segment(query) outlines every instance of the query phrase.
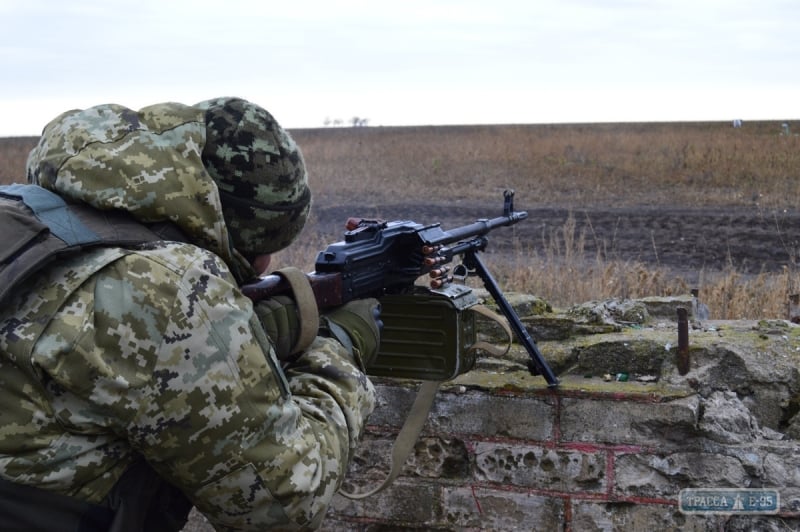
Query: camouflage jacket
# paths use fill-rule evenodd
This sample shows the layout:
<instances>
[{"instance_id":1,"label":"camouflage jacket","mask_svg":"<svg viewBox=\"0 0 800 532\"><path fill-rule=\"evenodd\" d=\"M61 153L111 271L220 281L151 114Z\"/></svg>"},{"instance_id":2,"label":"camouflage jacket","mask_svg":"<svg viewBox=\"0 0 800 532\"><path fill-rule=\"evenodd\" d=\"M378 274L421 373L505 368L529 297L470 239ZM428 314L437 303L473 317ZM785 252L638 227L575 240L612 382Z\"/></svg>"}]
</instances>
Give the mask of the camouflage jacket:
<instances>
[{"instance_id":1,"label":"camouflage jacket","mask_svg":"<svg viewBox=\"0 0 800 532\"><path fill-rule=\"evenodd\" d=\"M97 248L48 267L19 287L0 314L0 476L15 482L33 485L92 502L100 502L139 454L163 477L182 490L217 529L313 528L319 525L329 502L338 488L365 421L374 406L374 388L349 355L336 341L320 337L290 368L282 369L251 305L238 289L236 272L247 274L247 264L230 248L213 183L198 165L204 139L203 115L196 108L171 104L135 112L116 106L64 114L49 125L29 160L29 172L42 186L100 208L109 203L147 221L170 220L201 246L185 243L158 243L133 249ZM98 126L94 137L85 135L87 120ZM58 171L37 173L37 169L52 167Z\"/></svg>"}]
</instances>

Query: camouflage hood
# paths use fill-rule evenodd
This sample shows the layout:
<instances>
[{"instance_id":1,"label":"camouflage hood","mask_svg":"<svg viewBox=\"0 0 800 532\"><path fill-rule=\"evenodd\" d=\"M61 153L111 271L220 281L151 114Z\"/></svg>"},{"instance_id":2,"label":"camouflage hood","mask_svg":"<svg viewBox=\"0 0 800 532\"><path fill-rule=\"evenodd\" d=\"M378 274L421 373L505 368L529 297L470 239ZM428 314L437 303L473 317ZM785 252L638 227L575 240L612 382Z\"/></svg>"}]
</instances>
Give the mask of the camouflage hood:
<instances>
[{"instance_id":1,"label":"camouflage hood","mask_svg":"<svg viewBox=\"0 0 800 532\"><path fill-rule=\"evenodd\" d=\"M215 253L227 263L240 282L254 276L249 260L256 254L273 252L289 244L304 225L310 203L305 170L299 151L289 137L266 111L241 99L220 98L189 106L177 103L158 104L135 111L119 105L109 104L63 113L45 127L38 145L30 153L27 163L28 180L71 200L83 202L101 210L123 209L143 223L170 221L178 226L192 243Z\"/></svg>"}]
</instances>

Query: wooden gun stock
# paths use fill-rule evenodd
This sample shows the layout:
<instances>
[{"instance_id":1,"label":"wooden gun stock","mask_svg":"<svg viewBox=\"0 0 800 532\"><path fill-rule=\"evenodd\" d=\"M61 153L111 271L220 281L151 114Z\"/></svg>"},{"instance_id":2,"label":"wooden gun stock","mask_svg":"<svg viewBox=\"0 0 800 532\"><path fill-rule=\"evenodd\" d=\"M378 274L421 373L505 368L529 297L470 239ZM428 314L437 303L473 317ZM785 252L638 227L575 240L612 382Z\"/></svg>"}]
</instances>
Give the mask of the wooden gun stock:
<instances>
[{"instance_id":1,"label":"wooden gun stock","mask_svg":"<svg viewBox=\"0 0 800 532\"><path fill-rule=\"evenodd\" d=\"M339 306L350 300L343 292L341 273L309 273L307 277L311 285L318 308L325 309ZM260 278L253 282L242 286L241 291L254 302L274 296L291 294L291 289L288 283L281 275L271 274Z\"/></svg>"}]
</instances>

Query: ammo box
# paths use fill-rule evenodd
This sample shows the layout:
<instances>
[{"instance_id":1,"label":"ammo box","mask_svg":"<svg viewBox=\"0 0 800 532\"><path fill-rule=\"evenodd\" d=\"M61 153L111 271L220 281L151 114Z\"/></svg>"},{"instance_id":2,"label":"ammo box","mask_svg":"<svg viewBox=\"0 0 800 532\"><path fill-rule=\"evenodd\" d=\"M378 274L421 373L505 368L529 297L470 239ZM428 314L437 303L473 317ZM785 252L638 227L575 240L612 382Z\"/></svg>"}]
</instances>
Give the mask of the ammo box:
<instances>
[{"instance_id":1,"label":"ammo box","mask_svg":"<svg viewBox=\"0 0 800 532\"><path fill-rule=\"evenodd\" d=\"M476 351L469 348L476 342L475 313L468 309L479 302L469 287L452 283L439 291L417 286L413 294L387 295L381 298L381 318L384 324L379 350L375 360L367 369L368 375L425 380L449 380L471 369L475 363Z\"/></svg>"}]
</instances>

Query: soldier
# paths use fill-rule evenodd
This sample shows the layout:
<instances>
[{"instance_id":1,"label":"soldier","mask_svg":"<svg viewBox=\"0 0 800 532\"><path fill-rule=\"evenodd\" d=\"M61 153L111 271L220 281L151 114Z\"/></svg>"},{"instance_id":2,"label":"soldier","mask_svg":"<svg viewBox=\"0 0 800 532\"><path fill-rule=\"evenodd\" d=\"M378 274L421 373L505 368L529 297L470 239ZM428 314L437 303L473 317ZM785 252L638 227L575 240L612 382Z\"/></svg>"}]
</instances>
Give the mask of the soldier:
<instances>
[{"instance_id":1,"label":"soldier","mask_svg":"<svg viewBox=\"0 0 800 532\"><path fill-rule=\"evenodd\" d=\"M340 485L366 419L374 407L374 388L362 370L380 343L377 300L355 301L319 318L307 303L283 295L254 305L237 288L267 269L270 254L290 244L304 225L311 201L303 159L295 143L266 110L240 98L219 98L190 106L174 103L158 104L135 111L115 104L64 113L48 124L28 160L28 182L5 195L25 201L43 223L17 223L11 214L0 238L1 256L33 272L11 287L0 312L0 530L180 530L193 504L219 530L313 529L320 525L328 505ZM88 243L79 239L75 251L52 258L39 243L45 234L39 224L57 233L69 225L112 236ZM126 243L125 224L113 221L122 212L155 237ZM42 208L41 193L67 201L66 210ZM295 294L310 290L294 277ZM95 231L98 217L108 232Z\"/></svg>"}]
</instances>

